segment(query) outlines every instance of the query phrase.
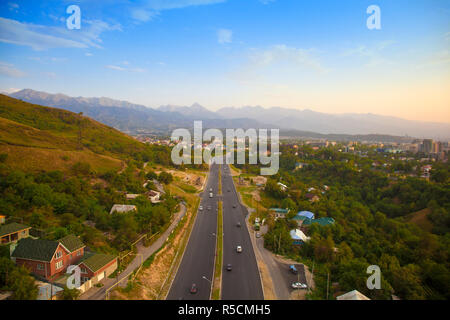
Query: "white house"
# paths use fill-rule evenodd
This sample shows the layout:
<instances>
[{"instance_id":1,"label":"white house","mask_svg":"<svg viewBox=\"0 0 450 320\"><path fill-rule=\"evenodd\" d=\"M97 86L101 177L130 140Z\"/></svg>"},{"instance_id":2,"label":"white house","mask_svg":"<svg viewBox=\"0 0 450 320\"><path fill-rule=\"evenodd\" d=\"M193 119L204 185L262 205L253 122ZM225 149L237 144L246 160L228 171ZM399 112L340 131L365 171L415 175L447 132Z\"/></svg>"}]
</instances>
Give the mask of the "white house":
<instances>
[{"instance_id":1,"label":"white house","mask_svg":"<svg viewBox=\"0 0 450 320\"><path fill-rule=\"evenodd\" d=\"M336 297L336 300L370 300L370 299L358 291L357 290L353 290L342 295Z\"/></svg>"},{"instance_id":2,"label":"white house","mask_svg":"<svg viewBox=\"0 0 450 320\"><path fill-rule=\"evenodd\" d=\"M125 213L133 211L137 211L137 207L134 205L116 204L114 204L110 211L110 214L117 213Z\"/></svg>"},{"instance_id":3,"label":"white house","mask_svg":"<svg viewBox=\"0 0 450 320\"><path fill-rule=\"evenodd\" d=\"M280 182L278 182L277 185L279 185L281 189L281 190L286 191L288 188L289 187L284 184Z\"/></svg>"},{"instance_id":4,"label":"white house","mask_svg":"<svg viewBox=\"0 0 450 320\"><path fill-rule=\"evenodd\" d=\"M146 193L146 194L151 202L154 203L159 203L160 201L160 192L154 191L155 190L150 190L150 191Z\"/></svg>"}]
</instances>

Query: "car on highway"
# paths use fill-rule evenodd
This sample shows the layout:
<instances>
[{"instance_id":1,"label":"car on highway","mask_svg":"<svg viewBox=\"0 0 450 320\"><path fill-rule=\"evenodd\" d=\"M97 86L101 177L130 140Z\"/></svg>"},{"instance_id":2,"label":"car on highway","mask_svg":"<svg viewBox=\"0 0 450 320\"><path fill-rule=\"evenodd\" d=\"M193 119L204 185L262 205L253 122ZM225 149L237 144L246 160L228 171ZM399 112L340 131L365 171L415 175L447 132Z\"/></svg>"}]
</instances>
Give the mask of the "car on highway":
<instances>
[{"instance_id":1,"label":"car on highway","mask_svg":"<svg viewBox=\"0 0 450 320\"><path fill-rule=\"evenodd\" d=\"M291 287L294 289L307 289L307 285L299 282L295 282L293 283L292 283Z\"/></svg>"},{"instance_id":2,"label":"car on highway","mask_svg":"<svg viewBox=\"0 0 450 320\"><path fill-rule=\"evenodd\" d=\"M228 193L229 192L232 190L228 189Z\"/></svg>"},{"instance_id":3,"label":"car on highway","mask_svg":"<svg viewBox=\"0 0 450 320\"><path fill-rule=\"evenodd\" d=\"M234 203L233 208L236 208L236 205Z\"/></svg>"},{"instance_id":4,"label":"car on highway","mask_svg":"<svg viewBox=\"0 0 450 320\"><path fill-rule=\"evenodd\" d=\"M209 194L210 199L211 198L213 198L213 193L211 191Z\"/></svg>"},{"instance_id":5,"label":"car on highway","mask_svg":"<svg viewBox=\"0 0 450 320\"><path fill-rule=\"evenodd\" d=\"M208 190L211 192L214 190L211 188Z\"/></svg>"},{"instance_id":6,"label":"car on highway","mask_svg":"<svg viewBox=\"0 0 450 320\"><path fill-rule=\"evenodd\" d=\"M231 264L227 264L226 269L227 271L231 271L232 269L232 265Z\"/></svg>"},{"instance_id":7,"label":"car on highway","mask_svg":"<svg viewBox=\"0 0 450 320\"><path fill-rule=\"evenodd\" d=\"M198 292L197 285L194 283L193 283L190 289L190 293L192 294L196 294Z\"/></svg>"},{"instance_id":8,"label":"car on highway","mask_svg":"<svg viewBox=\"0 0 450 320\"><path fill-rule=\"evenodd\" d=\"M242 251L242 247L241 246L237 246L236 251L239 253L243 252Z\"/></svg>"},{"instance_id":9,"label":"car on highway","mask_svg":"<svg viewBox=\"0 0 450 320\"><path fill-rule=\"evenodd\" d=\"M211 206L207 206L207 210L211 210Z\"/></svg>"},{"instance_id":10,"label":"car on highway","mask_svg":"<svg viewBox=\"0 0 450 320\"><path fill-rule=\"evenodd\" d=\"M199 210L202 211L203 211L203 206L199 206Z\"/></svg>"},{"instance_id":11,"label":"car on highway","mask_svg":"<svg viewBox=\"0 0 450 320\"><path fill-rule=\"evenodd\" d=\"M237 222L236 226L239 227L241 227L241 223L239 222Z\"/></svg>"},{"instance_id":12,"label":"car on highway","mask_svg":"<svg viewBox=\"0 0 450 320\"><path fill-rule=\"evenodd\" d=\"M290 265L289 267L289 271L294 274L298 274L298 271L294 265Z\"/></svg>"}]
</instances>

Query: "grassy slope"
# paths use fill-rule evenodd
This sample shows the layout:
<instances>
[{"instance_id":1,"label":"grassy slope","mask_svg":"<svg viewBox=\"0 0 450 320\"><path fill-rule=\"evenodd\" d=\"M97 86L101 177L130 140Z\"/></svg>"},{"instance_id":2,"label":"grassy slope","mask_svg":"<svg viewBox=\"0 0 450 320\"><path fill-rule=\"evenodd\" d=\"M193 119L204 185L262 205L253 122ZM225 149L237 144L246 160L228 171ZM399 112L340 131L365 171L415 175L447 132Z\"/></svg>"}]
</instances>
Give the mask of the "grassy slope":
<instances>
[{"instance_id":1,"label":"grassy slope","mask_svg":"<svg viewBox=\"0 0 450 320\"><path fill-rule=\"evenodd\" d=\"M0 153L8 153L8 163L25 171L46 170L66 170L78 161L89 162L94 170L101 171L120 168L122 160L135 153L144 151L147 146L116 130L86 117L64 110L30 104L4 95L0 95ZM78 150L78 135L80 123L82 130L82 150Z\"/></svg>"}]
</instances>

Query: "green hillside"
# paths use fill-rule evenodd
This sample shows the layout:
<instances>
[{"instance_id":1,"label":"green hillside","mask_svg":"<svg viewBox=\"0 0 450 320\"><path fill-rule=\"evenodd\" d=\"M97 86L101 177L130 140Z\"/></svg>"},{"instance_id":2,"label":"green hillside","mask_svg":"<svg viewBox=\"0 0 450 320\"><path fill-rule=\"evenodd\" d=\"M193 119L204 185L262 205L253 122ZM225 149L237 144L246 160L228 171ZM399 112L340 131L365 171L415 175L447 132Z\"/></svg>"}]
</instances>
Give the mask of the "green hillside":
<instances>
[{"instance_id":1,"label":"green hillside","mask_svg":"<svg viewBox=\"0 0 450 320\"><path fill-rule=\"evenodd\" d=\"M155 159L158 150L137 141L121 132L82 115L60 109L45 107L24 102L4 95L0 95L0 153L8 153L8 164L25 171L58 170L65 171L77 162L87 162L97 172L119 169L123 166L122 161L130 159L141 161L150 161Z\"/></svg>"}]
</instances>

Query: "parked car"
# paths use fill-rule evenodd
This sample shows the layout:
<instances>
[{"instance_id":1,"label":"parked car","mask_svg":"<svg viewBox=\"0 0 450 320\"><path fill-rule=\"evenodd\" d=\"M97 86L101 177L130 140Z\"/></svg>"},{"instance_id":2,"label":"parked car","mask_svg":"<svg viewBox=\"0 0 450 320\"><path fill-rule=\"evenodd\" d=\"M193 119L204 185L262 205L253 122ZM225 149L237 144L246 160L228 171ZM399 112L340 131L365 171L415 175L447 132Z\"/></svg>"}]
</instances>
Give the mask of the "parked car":
<instances>
[{"instance_id":1,"label":"parked car","mask_svg":"<svg viewBox=\"0 0 450 320\"><path fill-rule=\"evenodd\" d=\"M255 238L260 238L261 236L259 232L256 232L255 236L257 237Z\"/></svg>"},{"instance_id":2,"label":"parked car","mask_svg":"<svg viewBox=\"0 0 450 320\"><path fill-rule=\"evenodd\" d=\"M227 264L226 269L227 271L231 271L232 269L232 265L231 264Z\"/></svg>"},{"instance_id":3,"label":"parked car","mask_svg":"<svg viewBox=\"0 0 450 320\"><path fill-rule=\"evenodd\" d=\"M190 293L192 294L196 294L198 290L196 285L197 284L193 283L190 289Z\"/></svg>"},{"instance_id":4,"label":"parked car","mask_svg":"<svg viewBox=\"0 0 450 320\"><path fill-rule=\"evenodd\" d=\"M298 271L294 265L290 265L289 267L289 271L294 274L298 274Z\"/></svg>"},{"instance_id":5,"label":"parked car","mask_svg":"<svg viewBox=\"0 0 450 320\"><path fill-rule=\"evenodd\" d=\"M307 285L299 282L295 282L293 283L292 283L291 287L294 289L307 289Z\"/></svg>"},{"instance_id":6,"label":"parked car","mask_svg":"<svg viewBox=\"0 0 450 320\"><path fill-rule=\"evenodd\" d=\"M239 227L241 227L241 223L239 222L237 222L236 226Z\"/></svg>"},{"instance_id":7,"label":"parked car","mask_svg":"<svg viewBox=\"0 0 450 320\"><path fill-rule=\"evenodd\" d=\"M237 246L236 250L237 250L238 253L241 253L242 251L242 247L241 246Z\"/></svg>"}]
</instances>

